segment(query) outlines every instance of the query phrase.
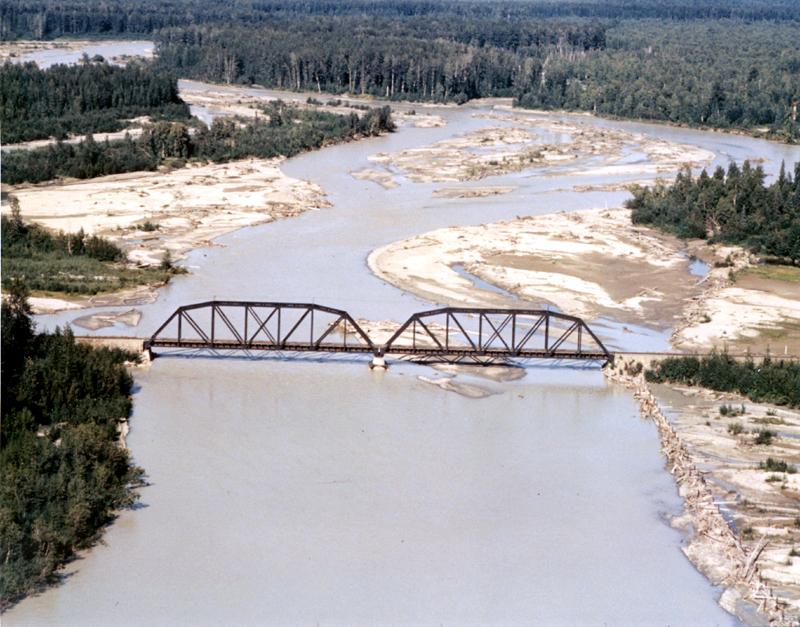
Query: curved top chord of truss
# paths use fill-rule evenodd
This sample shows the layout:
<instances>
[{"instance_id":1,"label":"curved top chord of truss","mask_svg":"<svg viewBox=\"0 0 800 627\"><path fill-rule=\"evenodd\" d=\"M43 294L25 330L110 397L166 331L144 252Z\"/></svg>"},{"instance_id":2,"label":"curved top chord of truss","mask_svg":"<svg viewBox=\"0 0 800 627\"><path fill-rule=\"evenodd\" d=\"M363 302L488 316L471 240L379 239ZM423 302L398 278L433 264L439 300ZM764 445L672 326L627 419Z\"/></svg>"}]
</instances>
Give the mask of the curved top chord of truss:
<instances>
[{"instance_id":1,"label":"curved top chord of truss","mask_svg":"<svg viewBox=\"0 0 800 627\"><path fill-rule=\"evenodd\" d=\"M167 347L216 349L351 352L371 353L379 357L387 353L412 355L427 359L444 358L540 358L609 359L611 354L583 320L577 317L544 310L467 308L447 307L414 314L402 324L385 344L377 345L346 311L314 304L235 301L209 301L178 308L146 343L146 348Z\"/></svg>"},{"instance_id":2,"label":"curved top chord of truss","mask_svg":"<svg viewBox=\"0 0 800 627\"><path fill-rule=\"evenodd\" d=\"M426 354L441 353L446 354L504 355L511 357L575 357L610 358L610 353L599 339L583 320L577 317L545 310L470 308L447 307L413 314L383 346L384 352Z\"/></svg>"}]
</instances>

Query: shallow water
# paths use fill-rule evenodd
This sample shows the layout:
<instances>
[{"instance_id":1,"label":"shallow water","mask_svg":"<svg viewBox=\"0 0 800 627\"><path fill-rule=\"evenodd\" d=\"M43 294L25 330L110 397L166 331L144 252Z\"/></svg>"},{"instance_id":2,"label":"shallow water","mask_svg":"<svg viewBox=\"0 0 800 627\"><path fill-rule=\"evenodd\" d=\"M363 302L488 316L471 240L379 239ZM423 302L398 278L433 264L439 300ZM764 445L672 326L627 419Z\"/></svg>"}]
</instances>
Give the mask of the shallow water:
<instances>
[{"instance_id":1,"label":"shallow water","mask_svg":"<svg viewBox=\"0 0 800 627\"><path fill-rule=\"evenodd\" d=\"M128 56L151 56L154 49L154 43L149 41L132 41L107 41L93 43L78 50L67 50L58 48L46 50L38 50L10 60L15 63L34 62L44 69L56 64L70 64L78 62L85 53L91 58L98 54L110 61L113 57Z\"/></svg>"},{"instance_id":2,"label":"shallow water","mask_svg":"<svg viewBox=\"0 0 800 627\"><path fill-rule=\"evenodd\" d=\"M717 594L680 553L680 535L665 524L664 515L681 509L673 481L664 469L654 425L641 421L630 395L607 384L597 369L529 366L521 381L499 383L458 376L497 393L474 401L417 380L431 369L396 363L385 373L370 372L364 361L346 358L191 359L164 357L138 375L129 443L137 464L147 469L152 485L142 491L142 509L123 512L98 546L69 567L66 583L18 605L4 617L8 624L374 624L378 623L639 624L736 624L714 601ZM378 280L366 267L366 257L375 247L436 228L489 222L524 215L620 205L627 192L572 192L573 185L615 182L626 177L567 176L558 170L493 177L480 184L517 186L510 194L474 199L435 198L432 191L451 184L402 183L392 191L348 175L369 165L368 155L425 145L497 122L473 117L487 108L479 105L431 111L447 118L447 127L432 129L405 128L392 135L329 148L288 160L284 172L322 185L333 207L230 234L185 260L192 274L176 278L144 312L137 334L148 335L179 305L214 298L315 302L348 310L354 317L401 320L432 305ZM592 124L620 127L713 150L716 164L761 155L770 174L785 160L800 159L800 149L743 137L642 124L592 120ZM593 325L612 348L658 350L667 347L669 332L600 320ZM37 318L42 328L62 324L99 309ZM131 329L111 326L97 334L129 334Z\"/></svg>"},{"instance_id":3,"label":"shallow water","mask_svg":"<svg viewBox=\"0 0 800 627\"><path fill-rule=\"evenodd\" d=\"M129 443L154 484L142 491L145 508L123 514L105 536L106 543L72 566L65 584L19 606L8 615L8 624L164 624L519 624L735 624L713 601L713 591L676 548L680 536L663 522L662 513L678 511L680 504L657 450L654 426L637 418L637 407L626 393L607 386L598 370L531 368L521 382L483 384L500 393L475 402L417 381L418 367L399 364L381 376L356 363L161 359L140 376Z\"/></svg>"}]
</instances>

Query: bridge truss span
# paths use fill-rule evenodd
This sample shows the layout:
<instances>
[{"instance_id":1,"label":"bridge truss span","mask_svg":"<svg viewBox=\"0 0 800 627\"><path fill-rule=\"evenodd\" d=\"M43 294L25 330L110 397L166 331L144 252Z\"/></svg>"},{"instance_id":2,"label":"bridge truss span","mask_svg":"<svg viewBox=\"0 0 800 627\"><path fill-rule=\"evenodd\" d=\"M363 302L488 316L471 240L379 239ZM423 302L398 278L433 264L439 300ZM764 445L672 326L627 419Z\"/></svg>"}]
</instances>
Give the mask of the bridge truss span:
<instances>
[{"instance_id":1,"label":"bridge truss span","mask_svg":"<svg viewBox=\"0 0 800 627\"><path fill-rule=\"evenodd\" d=\"M386 353L409 354L425 357L451 356L450 361L485 361L492 358L600 359L606 362L611 356L600 340L582 319L546 310L465 308L448 307L414 314L399 328L383 347Z\"/></svg>"},{"instance_id":2,"label":"bridge truss span","mask_svg":"<svg viewBox=\"0 0 800 627\"><path fill-rule=\"evenodd\" d=\"M147 344L147 348L162 347L232 350L256 350L334 352L375 352L377 348L366 333L346 311L314 304L233 301L209 301L201 303L179 307L153 335Z\"/></svg>"},{"instance_id":3,"label":"bridge truss span","mask_svg":"<svg viewBox=\"0 0 800 627\"><path fill-rule=\"evenodd\" d=\"M382 344L376 343L346 311L315 304L236 301L209 301L178 308L145 343L147 351L162 347L204 350L371 353L375 359L372 363L382 363L385 354L402 355L415 361L488 364L513 359L575 359L608 361L612 356L600 340L582 319L548 310L463 308L447 307L413 314Z\"/></svg>"}]
</instances>

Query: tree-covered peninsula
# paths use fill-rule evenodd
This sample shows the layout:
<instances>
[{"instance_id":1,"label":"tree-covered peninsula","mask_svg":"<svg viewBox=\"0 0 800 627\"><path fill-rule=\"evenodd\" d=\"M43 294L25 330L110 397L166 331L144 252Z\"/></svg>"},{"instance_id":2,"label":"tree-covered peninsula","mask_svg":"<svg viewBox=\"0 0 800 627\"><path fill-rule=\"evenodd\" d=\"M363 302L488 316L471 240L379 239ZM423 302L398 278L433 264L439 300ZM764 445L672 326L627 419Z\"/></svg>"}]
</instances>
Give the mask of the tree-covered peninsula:
<instances>
[{"instance_id":1,"label":"tree-covered peninsula","mask_svg":"<svg viewBox=\"0 0 800 627\"><path fill-rule=\"evenodd\" d=\"M732 162L726 171L719 166L710 176L705 170L696 178L688 169L679 173L672 185L659 184L654 187L641 187L633 189L633 198L625 203L632 211L633 223L650 225L685 238L701 238L713 242L722 242L742 245L756 253L791 263L800 263L800 163L794 164L794 177L783 166L774 183L766 186L764 170L745 161L741 168Z\"/></svg>"},{"instance_id":2,"label":"tree-covered peninsula","mask_svg":"<svg viewBox=\"0 0 800 627\"><path fill-rule=\"evenodd\" d=\"M152 119L168 119L189 120L189 107L178 96L177 81L170 73L155 69L147 63L132 63L122 68L99 60L93 61L85 57L83 62L73 65L56 65L42 70L34 63L0 65L0 120L3 144L50 138L65 139L68 135L118 131L125 128L129 119L146 115Z\"/></svg>"},{"instance_id":3,"label":"tree-covered peninsula","mask_svg":"<svg viewBox=\"0 0 800 627\"><path fill-rule=\"evenodd\" d=\"M358 114L343 115L312 109L304 109L277 101L261 109L262 117L242 123L231 119L216 119L209 128L203 125L195 131L184 123L163 121L149 126L136 140L129 136L121 140L97 142L90 136L78 144L61 143L30 150L16 150L4 154L3 181L10 184L42 182L59 177L89 178L120 173L156 169L167 161L173 167L185 164L187 160L222 162L251 157L265 158L288 157L324 146L393 131L395 126L388 106L373 108Z\"/></svg>"},{"instance_id":4,"label":"tree-covered peninsula","mask_svg":"<svg viewBox=\"0 0 800 627\"><path fill-rule=\"evenodd\" d=\"M135 357L118 350L96 349L76 343L70 331L36 334L26 299L27 291L21 282L12 283L2 304L2 419L0 433L0 608L43 585L55 580L58 568L71 558L76 550L90 546L99 536L102 527L113 519L115 511L132 504L137 498L135 487L142 482L142 470L134 466L126 449L119 444L119 425L130 414L132 380L123 363Z\"/></svg>"}]
</instances>

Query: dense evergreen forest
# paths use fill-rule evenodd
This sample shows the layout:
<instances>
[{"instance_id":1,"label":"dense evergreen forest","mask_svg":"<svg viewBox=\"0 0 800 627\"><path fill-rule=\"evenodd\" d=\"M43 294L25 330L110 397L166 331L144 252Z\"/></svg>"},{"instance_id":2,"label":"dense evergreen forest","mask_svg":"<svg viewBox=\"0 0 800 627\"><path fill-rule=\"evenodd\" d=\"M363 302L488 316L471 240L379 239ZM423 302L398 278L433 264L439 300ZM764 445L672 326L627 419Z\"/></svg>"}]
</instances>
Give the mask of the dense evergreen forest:
<instances>
[{"instance_id":1,"label":"dense evergreen forest","mask_svg":"<svg viewBox=\"0 0 800 627\"><path fill-rule=\"evenodd\" d=\"M800 407L800 363L766 358L759 363L749 359L743 362L737 361L725 353L714 353L705 357L676 356L658 362L654 368L646 372L647 380L654 382L669 382L700 386L718 391L739 393L757 402L763 402Z\"/></svg>"},{"instance_id":2,"label":"dense evergreen forest","mask_svg":"<svg viewBox=\"0 0 800 627\"><path fill-rule=\"evenodd\" d=\"M0 217L2 235L1 268L3 291L10 289L16 281L24 281L28 288L37 291L92 295L104 292L110 292L133 286L166 283L174 273L182 271L166 263L157 268L136 268L127 266L123 251L107 239L79 231L75 233L54 233L38 225L23 222L12 198L12 215Z\"/></svg>"},{"instance_id":3,"label":"dense evergreen forest","mask_svg":"<svg viewBox=\"0 0 800 627\"><path fill-rule=\"evenodd\" d=\"M230 83L256 83L271 87L365 94L390 98L461 102L482 96L514 96L520 106L585 110L607 115L725 128L765 129L772 136L791 141L800 139L796 107L800 96L800 7L792 0L625 1L608 3L596 0L514 2L509 0L470 2L418 0L314 0L298 3L287 0L245 0L232 4L218 0L117 1L11 0L2 9L2 37L28 36L47 38L63 35L146 35L157 39L160 67L181 76Z\"/></svg>"},{"instance_id":4,"label":"dense evergreen forest","mask_svg":"<svg viewBox=\"0 0 800 627\"><path fill-rule=\"evenodd\" d=\"M604 19L653 19L676 20L730 19L750 21L798 20L798 10L795 0L614 0L531 0L524 2L488 0L310 0L299 2L290 0L202 0L5 0L0 6L0 36L5 39L22 38L48 39L63 36L143 36L171 26L234 23L252 24L268 22L277 17L304 15L332 17L350 15L373 17L405 18L411 16L482 19L495 18L511 22L522 19L565 17Z\"/></svg>"},{"instance_id":5,"label":"dense evergreen forest","mask_svg":"<svg viewBox=\"0 0 800 627\"><path fill-rule=\"evenodd\" d=\"M23 284L15 281L2 305L2 420L0 428L0 536L0 608L51 579L57 568L72 556L73 552L94 542L101 527L112 519L114 510L132 504L137 497L132 487L141 481L142 471L132 465L127 451L118 445L117 425L130 414L132 378L122 364L134 356L121 352L75 344L71 333L35 334Z\"/></svg>"},{"instance_id":6,"label":"dense evergreen forest","mask_svg":"<svg viewBox=\"0 0 800 627\"><path fill-rule=\"evenodd\" d=\"M695 179L688 169L678 174L673 185L657 185L651 188L641 187L633 190L633 198L625 203L631 209L633 223L651 225L684 238L704 238L710 241L740 244L757 253L800 264L800 162L794 165L794 178L782 167L778 178L768 187L764 182L765 174L760 166L753 167L746 160L742 167L732 163L726 172L719 166L710 177L705 170Z\"/></svg>"},{"instance_id":7,"label":"dense evergreen forest","mask_svg":"<svg viewBox=\"0 0 800 627\"><path fill-rule=\"evenodd\" d=\"M127 119L145 115L155 118L186 119L190 116L188 106L179 99L176 79L167 72L154 70L149 64L134 63L121 67L85 58L83 62L76 65L58 65L42 70L35 63L17 64L7 63L0 66L0 120L3 143L13 143L51 137L66 138L68 134L83 134L95 132L113 132L125 128Z\"/></svg>"},{"instance_id":8,"label":"dense evergreen forest","mask_svg":"<svg viewBox=\"0 0 800 627\"><path fill-rule=\"evenodd\" d=\"M135 140L130 137L117 141L95 142L90 136L78 144L59 143L38 149L11 151L3 155L3 179L5 183L39 182L61 177L89 178L104 175L143 170L154 170L167 161L171 166L182 165L187 159L220 162L249 157L270 158L281 156L289 157L325 145L393 131L395 127L388 107L373 108L359 114L340 115L328 112L294 107L277 101L261 109L264 117L244 124L228 119L216 119L210 128L203 126L192 134L186 124L165 121L154 124Z\"/></svg>"}]
</instances>

